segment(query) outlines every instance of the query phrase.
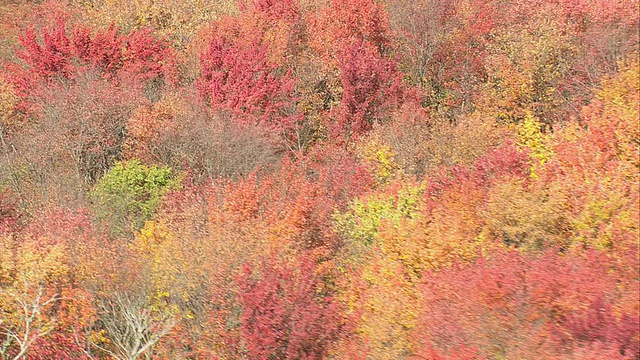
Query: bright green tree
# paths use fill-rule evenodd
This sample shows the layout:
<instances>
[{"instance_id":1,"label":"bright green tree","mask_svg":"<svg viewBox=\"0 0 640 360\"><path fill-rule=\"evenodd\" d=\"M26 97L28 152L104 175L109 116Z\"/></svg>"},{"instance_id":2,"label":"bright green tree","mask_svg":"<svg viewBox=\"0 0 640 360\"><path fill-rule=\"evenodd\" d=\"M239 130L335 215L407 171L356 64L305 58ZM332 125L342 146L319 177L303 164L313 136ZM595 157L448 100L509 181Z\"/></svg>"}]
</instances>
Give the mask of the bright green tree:
<instances>
[{"instance_id":1,"label":"bright green tree","mask_svg":"<svg viewBox=\"0 0 640 360\"><path fill-rule=\"evenodd\" d=\"M137 160L133 160L126 162L120 162L114 165L90 192L90 196L94 204L97 218L108 222L115 236L134 230L140 229L144 223L156 212L159 202L167 192L178 187L180 183L180 179L171 168L144 165Z\"/></svg>"}]
</instances>

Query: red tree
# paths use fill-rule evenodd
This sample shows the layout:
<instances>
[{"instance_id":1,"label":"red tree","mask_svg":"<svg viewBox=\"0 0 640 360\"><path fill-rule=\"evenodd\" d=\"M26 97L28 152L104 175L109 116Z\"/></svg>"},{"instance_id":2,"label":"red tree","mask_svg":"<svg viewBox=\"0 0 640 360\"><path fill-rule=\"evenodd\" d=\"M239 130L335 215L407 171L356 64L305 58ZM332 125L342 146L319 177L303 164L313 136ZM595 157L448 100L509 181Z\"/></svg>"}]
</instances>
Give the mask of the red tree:
<instances>
[{"instance_id":1,"label":"red tree","mask_svg":"<svg viewBox=\"0 0 640 360\"><path fill-rule=\"evenodd\" d=\"M294 83L290 71L279 76L277 67L268 63L267 58L267 47L257 42L245 44L238 41L234 41L223 35L215 34L211 40L207 50L201 54L200 60L202 76L196 80L195 86L199 93L215 109L231 111L240 122L262 123L281 128L288 128L299 118L293 110L294 92Z\"/></svg>"},{"instance_id":2,"label":"red tree","mask_svg":"<svg viewBox=\"0 0 640 360\"><path fill-rule=\"evenodd\" d=\"M256 279L251 266L246 266L244 272L237 280L240 289L239 300L243 309L241 328L249 357L256 359L325 359L333 342L341 336L342 326L338 305L324 289L320 278L315 272L316 266L310 258L304 256L298 265L284 264L273 257L268 261L264 261Z\"/></svg>"},{"instance_id":3,"label":"red tree","mask_svg":"<svg viewBox=\"0 0 640 360\"><path fill-rule=\"evenodd\" d=\"M615 270L615 260L604 254L593 251L582 254L559 255L553 251L546 251L541 257L522 255L514 251L499 251L488 258L482 258L467 267L458 266L435 273L426 273L424 279L425 308L416 335L426 349L433 348L444 355L460 347L477 349L480 355L491 357L497 355L520 358L565 356L598 343L634 358L638 357L638 342L637 314L632 314L630 309L620 308L624 305L625 291L617 284L637 282L637 278L629 279L625 273Z\"/></svg>"},{"instance_id":4,"label":"red tree","mask_svg":"<svg viewBox=\"0 0 640 360\"><path fill-rule=\"evenodd\" d=\"M40 89L47 86L54 80L60 79L74 81L78 74L95 73L117 84L125 84L130 87L144 85L146 81L153 79L162 79L169 83L174 83L176 79L174 54L166 41L156 38L150 31L145 29L123 34L112 25L105 29L93 29L83 25L68 25L61 20L54 25L37 31L32 26L20 38L20 48L16 50L17 56L25 62L22 66L15 63L5 63L5 76L14 86L17 94L21 100L20 109L30 110L29 96L40 93Z\"/></svg>"},{"instance_id":5,"label":"red tree","mask_svg":"<svg viewBox=\"0 0 640 360\"><path fill-rule=\"evenodd\" d=\"M375 47L365 42L361 41L354 44L350 44L343 49L343 54L340 58L339 67L341 72L340 79L344 89L337 121L332 130L333 137L347 141L351 138L362 134L371 129L373 124L384 119L391 107L398 104L402 97L401 75L398 71L394 61L382 58Z\"/></svg>"}]
</instances>

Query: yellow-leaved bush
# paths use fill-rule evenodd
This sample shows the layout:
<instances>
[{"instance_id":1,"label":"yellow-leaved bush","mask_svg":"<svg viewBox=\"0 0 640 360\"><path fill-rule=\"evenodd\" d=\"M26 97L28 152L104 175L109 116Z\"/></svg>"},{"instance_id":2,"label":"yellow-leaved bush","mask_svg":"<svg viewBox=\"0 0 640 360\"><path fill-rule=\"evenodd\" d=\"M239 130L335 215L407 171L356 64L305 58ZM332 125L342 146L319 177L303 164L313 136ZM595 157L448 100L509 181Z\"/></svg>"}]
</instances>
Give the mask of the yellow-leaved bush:
<instances>
[{"instance_id":1,"label":"yellow-leaved bush","mask_svg":"<svg viewBox=\"0 0 640 360\"><path fill-rule=\"evenodd\" d=\"M532 159L531 172L531 177L537 177L536 170L550 159L552 155L552 153L549 136L544 133L544 125L530 112L527 111L523 121L516 126L517 133L516 137L519 147L529 150Z\"/></svg>"}]
</instances>

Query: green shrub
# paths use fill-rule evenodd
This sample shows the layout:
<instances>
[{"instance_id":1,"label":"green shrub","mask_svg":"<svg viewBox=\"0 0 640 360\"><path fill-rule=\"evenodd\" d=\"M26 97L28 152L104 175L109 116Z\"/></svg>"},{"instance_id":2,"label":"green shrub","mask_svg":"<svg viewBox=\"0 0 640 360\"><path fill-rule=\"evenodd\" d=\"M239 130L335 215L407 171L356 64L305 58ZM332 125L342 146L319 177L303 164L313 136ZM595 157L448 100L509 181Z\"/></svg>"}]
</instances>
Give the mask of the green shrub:
<instances>
[{"instance_id":1,"label":"green shrub","mask_svg":"<svg viewBox=\"0 0 640 360\"><path fill-rule=\"evenodd\" d=\"M121 235L141 228L145 221L149 219L157 210L159 202L166 193L172 189L179 188L180 180L169 167L146 166L136 159L130 161L117 163L102 177L90 193L90 197L94 205L96 216L99 220L107 222L115 235Z\"/></svg>"}]
</instances>

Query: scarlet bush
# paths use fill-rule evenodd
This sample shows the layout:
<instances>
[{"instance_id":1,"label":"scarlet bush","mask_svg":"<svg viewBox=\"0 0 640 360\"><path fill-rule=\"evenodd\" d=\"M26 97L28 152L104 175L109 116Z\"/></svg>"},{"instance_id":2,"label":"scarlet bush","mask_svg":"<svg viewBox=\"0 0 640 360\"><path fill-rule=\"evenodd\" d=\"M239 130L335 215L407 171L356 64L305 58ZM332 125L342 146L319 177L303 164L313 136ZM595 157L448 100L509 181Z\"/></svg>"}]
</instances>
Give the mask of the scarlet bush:
<instances>
[{"instance_id":1,"label":"scarlet bush","mask_svg":"<svg viewBox=\"0 0 640 360\"><path fill-rule=\"evenodd\" d=\"M274 256L270 260L264 261L256 278L251 267L246 265L243 273L237 280L240 289L239 298L242 309L241 329L248 356L257 359L270 359L274 357L281 359L325 359L333 343L341 336L342 322L338 305L323 287L321 279L316 273L317 269L310 258L302 257L299 264L287 264L279 261Z\"/></svg>"}]
</instances>

